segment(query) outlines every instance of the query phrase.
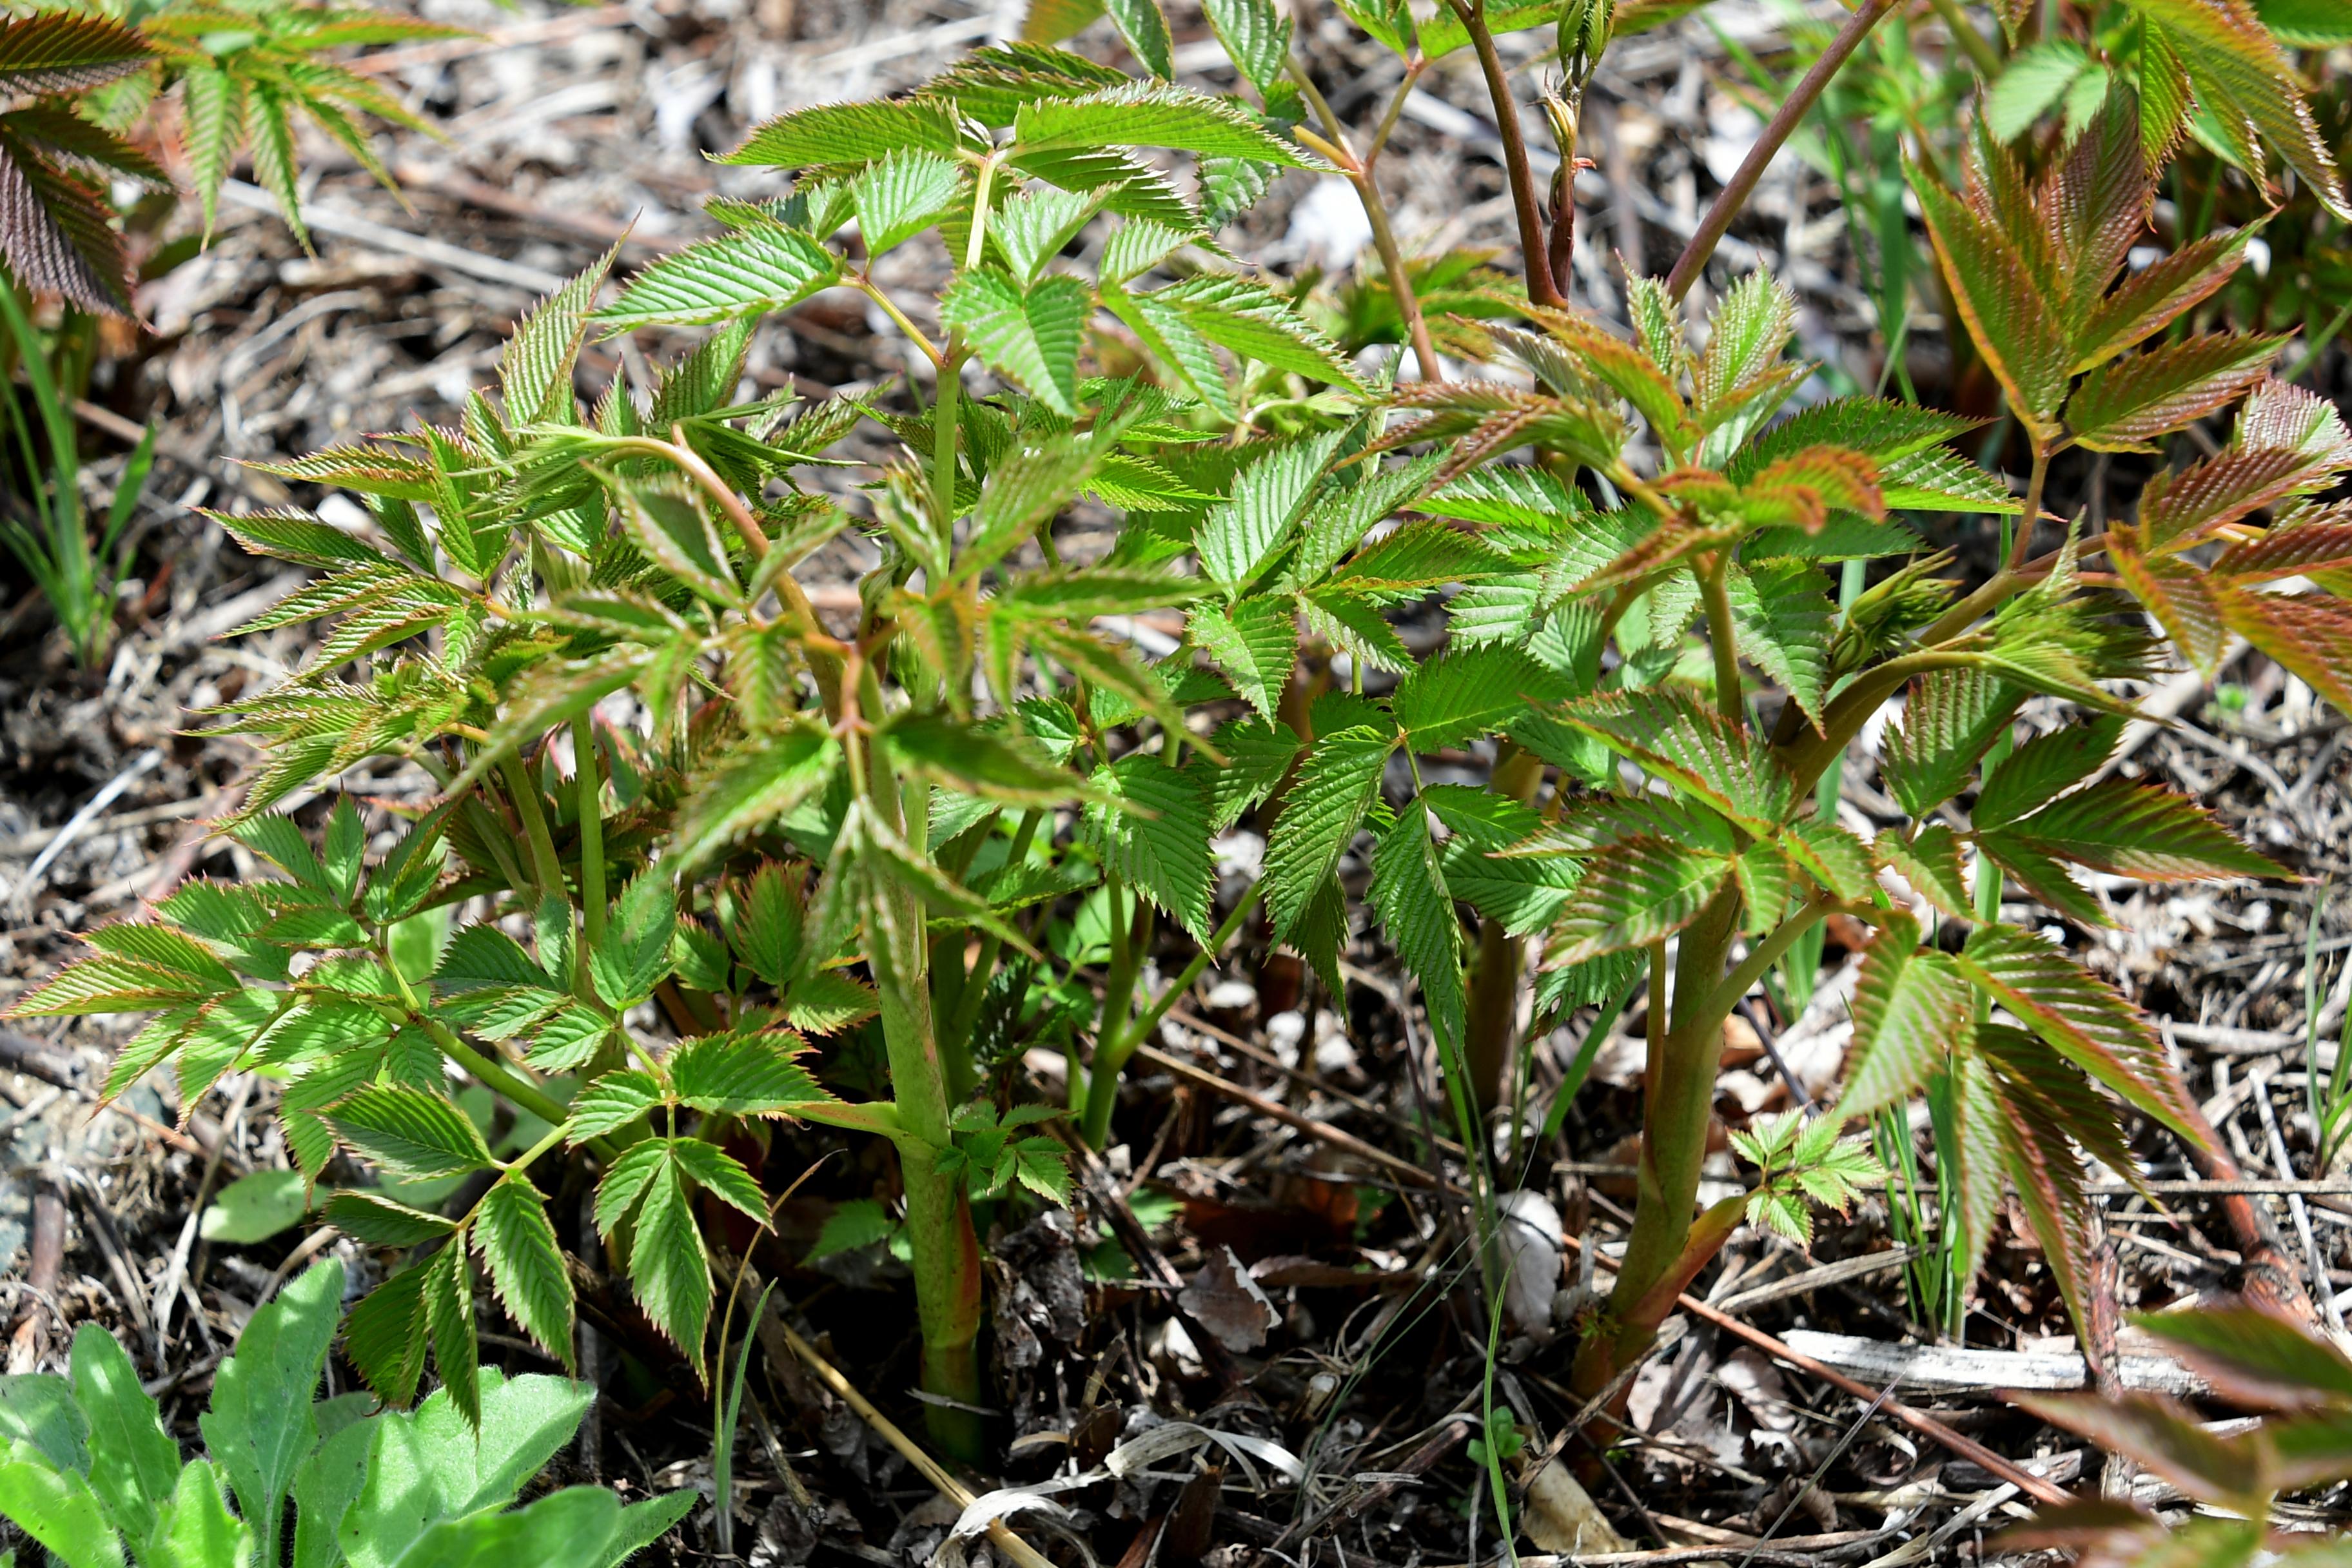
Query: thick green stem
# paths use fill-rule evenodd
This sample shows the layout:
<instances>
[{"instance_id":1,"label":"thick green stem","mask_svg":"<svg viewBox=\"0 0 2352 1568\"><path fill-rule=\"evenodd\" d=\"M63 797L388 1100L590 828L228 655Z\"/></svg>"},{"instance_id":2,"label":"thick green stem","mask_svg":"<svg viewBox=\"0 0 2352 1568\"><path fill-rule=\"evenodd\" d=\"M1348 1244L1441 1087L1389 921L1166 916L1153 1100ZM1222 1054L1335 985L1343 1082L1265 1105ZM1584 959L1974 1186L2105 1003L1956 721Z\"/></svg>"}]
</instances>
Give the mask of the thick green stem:
<instances>
[{"instance_id":1,"label":"thick green stem","mask_svg":"<svg viewBox=\"0 0 2352 1568\"><path fill-rule=\"evenodd\" d=\"M572 721L572 731L575 761L576 813L579 826L580 864L579 877L583 942L583 959L574 968L584 977L589 971L585 957L602 943L606 914L605 873L603 845L602 784L593 712L582 714Z\"/></svg>"},{"instance_id":2,"label":"thick green stem","mask_svg":"<svg viewBox=\"0 0 2352 1568\"><path fill-rule=\"evenodd\" d=\"M1137 1048L1148 1039L1177 1001L1183 996L1258 905L1264 891L1262 883L1252 887L1184 968L1141 1012L1113 1033L1107 1026L1099 1039L1088 1074L1081 1130L1089 1146L1099 1150L1107 1141L1120 1074Z\"/></svg>"},{"instance_id":3,"label":"thick green stem","mask_svg":"<svg viewBox=\"0 0 2352 1568\"><path fill-rule=\"evenodd\" d=\"M509 754L501 760L499 770L523 826L538 895L542 900L552 896L569 902L569 895L536 783L518 755Z\"/></svg>"},{"instance_id":4,"label":"thick green stem","mask_svg":"<svg viewBox=\"0 0 2352 1568\"><path fill-rule=\"evenodd\" d=\"M1091 1146L1101 1148L1115 1103L1119 1072L1126 1059L1122 1049L1139 958L1134 929L1141 926L1143 903L1139 896L1130 906L1124 882L1115 875L1108 879L1108 890L1112 925L1109 962L1097 1020L1095 1060L1083 1088L1074 1081L1069 1087L1074 1107L1082 1108L1082 1127Z\"/></svg>"},{"instance_id":5,"label":"thick green stem","mask_svg":"<svg viewBox=\"0 0 2352 1568\"><path fill-rule=\"evenodd\" d=\"M952 1146L952 1106L931 1006L926 907L919 889L877 867L861 869L866 947L891 1074L920 1334L922 1388L953 1405L926 1404L926 1426L934 1442L956 1459L976 1463L984 1452L984 1433L974 1409L982 1399L977 1346L984 1309L980 1256L964 1180L937 1169L939 1156ZM913 856L927 855L928 785L911 776L901 782L877 751L856 757L851 771L863 807L901 837ZM870 663L860 663L852 696L861 716L884 712L879 679Z\"/></svg>"},{"instance_id":6,"label":"thick green stem","mask_svg":"<svg viewBox=\"0 0 2352 1568\"><path fill-rule=\"evenodd\" d=\"M1619 1309L1643 1300L1681 1254L1690 1231L1722 1047L1722 1019L1709 1005L1738 922L1739 899L1734 883L1727 883L1680 937L1676 954L1674 1016L1660 1033L1659 984L1653 980L1652 1051L1647 1068L1642 1149L1637 1170L1637 1205L1626 1254L1612 1300L1618 1365L1643 1345L1655 1327L1629 1321Z\"/></svg>"},{"instance_id":7,"label":"thick green stem","mask_svg":"<svg viewBox=\"0 0 2352 1568\"><path fill-rule=\"evenodd\" d=\"M966 1189L960 1176L936 1171L936 1157L950 1145L950 1116L924 974L923 910L919 897L898 886L873 889L868 921L884 928L871 934L868 944L898 1115L905 1134L899 1148L921 1342L921 1385L926 1392L973 1407L982 1403L977 1343L984 1310L981 1260ZM926 1424L933 1441L957 1459L976 1462L984 1451L980 1418L970 1410L927 1404Z\"/></svg>"},{"instance_id":8,"label":"thick green stem","mask_svg":"<svg viewBox=\"0 0 2352 1568\"><path fill-rule=\"evenodd\" d=\"M1489 919L1481 923L1475 969L1470 979L1465 1008L1465 1061L1473 1100L1483 1115L1499 1103L1513 1058L1521 976L1522 943L1509 935L1501 922ZM1543 770L1541 759L1505 741L1489 784L1492 792L1526 805L1540 784Z\"/></svg>"},{"instance_id":9,"label":"thick green stem","mask_svg":"<svg viewBox=\"0 0 2352 1568\"><path fill-rule=\"evenodd\" d=\"M1691 1226L1682 1249L1674 1261L1642 1297L1617 1315L1621 1333L1639 1329L1653 1333L1673 1311L1679 1295L1717 1254L1743 1220L1748 1195L1742 1194L1723 1199L1709 1206Z\"/></svg>"}]
</instances>

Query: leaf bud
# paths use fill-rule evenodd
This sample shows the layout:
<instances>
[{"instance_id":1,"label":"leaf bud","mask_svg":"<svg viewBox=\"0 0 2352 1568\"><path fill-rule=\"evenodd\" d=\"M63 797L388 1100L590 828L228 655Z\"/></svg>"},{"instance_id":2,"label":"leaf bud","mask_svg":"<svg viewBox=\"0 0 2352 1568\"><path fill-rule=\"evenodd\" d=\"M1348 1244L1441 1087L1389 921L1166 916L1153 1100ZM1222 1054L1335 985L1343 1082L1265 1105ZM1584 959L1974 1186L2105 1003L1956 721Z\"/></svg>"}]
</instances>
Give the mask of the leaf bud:
<instances>
[{"instance_id":1,"label":"leaf bud","mask_svg":"<svg viewBox=\"0 0 2352 1568\"><path fill-rule=\"evenodd\" d=\"M1611 38L1617 0L1569 0L1558 21L1557 42L1559 59L1571 89L1580 91L1587 84Z\"/></svg>"}]
</instances>

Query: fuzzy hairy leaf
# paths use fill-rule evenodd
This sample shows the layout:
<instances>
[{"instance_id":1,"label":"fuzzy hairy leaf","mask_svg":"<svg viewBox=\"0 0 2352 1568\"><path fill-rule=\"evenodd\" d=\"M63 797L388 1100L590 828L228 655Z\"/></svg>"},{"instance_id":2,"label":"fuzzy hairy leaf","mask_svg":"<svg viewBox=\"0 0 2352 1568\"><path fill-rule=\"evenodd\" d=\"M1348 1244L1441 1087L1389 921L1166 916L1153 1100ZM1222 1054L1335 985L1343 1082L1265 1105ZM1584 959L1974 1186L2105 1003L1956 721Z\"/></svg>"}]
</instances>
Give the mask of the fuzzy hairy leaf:
<instances>
[{"instance_id":1,"label":"fuzzy hairy leaf","mask_svg":"<svg viewBox=\"0 0 2352 1568\"><path fill-rule=\"evenodd\" d=\"M1065 276L1049 277L1024 290L1013 279L992 268L961 271L941 301L942 320L967 338L989 364L1061 415L1074 417L1076 411L1076 358L1085 324L1093 306L1092 293L1083 280Z\"/></svg>"},{"instance_id":2,"label":"fuzzy hairy leaf","mask_svg":"<svg viewBox=\"0 0 2352 1568\"><path fill-rule=\"evenodd\" d=\"M1228 608L1213 605L1194 606L1188 618L1188 636L1234 682L1234 689L1261 715L1271 721L1283 692L1288 688L1297 664L1297 632L1294 600L1276 596L1244 599Z\"/></svg>"},{"instance_id":3,"label":"fuzzy hairy leaf","mask_svg":"<svg viewBox=\"0 0 2352 1568\"><path fill-rule=\"evenodd\" d=\"M1972 668L1932 671L1913 683L1901 727L1887 730L1882 766L1888 790L1909 815L1920 819L1964 788L1979 760L2008 726L2024 694L1989 673Z\"/></svg>"},{"instance_id":4,"label":"fuzzy hairy leaf","mask_svg":"<svg viewBox=\"0 0 2352 1568\"><path fill-rule=\"evenodd\" d=\"M1419 665L1401 682L1392 698L1391 708L1413 751L1427 752L1449 749L1502 727L1531 710L1560 701L1570 694L1570 683L1521 649L1501 643L1444 654Z\"/></svg>"},{"instance_id":5,"label":"fuzzy hairy leaf","mask_svg":"<svg viewBox=\"0 0 2352 1568\"><path fill-rule=\"evenodd\" d=\"M2160 787L2113 778L2061 798L2016 824L2011 835L2048 853L2110 873L2158 882L2285 875L2284 868L2242 844L2202 808L2180 794Z\"/></svg>"},{"instance_id":6,"label":"fuzzy hairy leaf","mask_svg":"<svg viewBox=\"0 0 2352 1568\"><path fill-rule=\"evenodd\" d=\"M524 1175L512 1173L493 1184L478 1205L470 1231L472 1242L482 1256L498 1295L510 1315L540 1346L568 1368L572 1365L572 1286L541 1194Z\"/></svg>"},{"instance_id":7,"label":"fuzzy hairy leaf","mask_svg":"<svg viewBox=\"0 0 2352 1568\"><path fill-rule=\"evenodd\" d=\"M381 1084L366 1088L331 1108L326 1117L340 1139L356 1152L402 1179L417 1180L466 1173L491 1164L490 1153L471 1119L446 1099L410 1088Z\"/></svg>"},{"instance_id":8,"label":"fuzzy hairy leaf","mask_svg":"<svg viewBox=\"0 0 2352 1568\"><path fill-rule=\"evenodd\" d=\"M1336 430L1277 446L1252 460L1234 479L1229 498L1211 509L1202 520L1195 542L1203 569L1233 595L1240 593L1267 566L1296 529L1340 437Z\"/></svg>"},{"instance_id":9,"label":"fuzzy hairy leaf","mask_svg":"<svg viewBox=\"0 0 2352 1568\"><path fill-rule=\"evenodd\" d=\"M913 99L818 105L791 111L759 125L740 147L719 161L730 163L789 167L869 163L906 150L953 154L963 142L952 103L921 97Z\"/></svg>"},{"instance_id":10,"label":"fuzzy hairy leaf","mask_svg":"<svg viewBox=\"0 0 2352 1568\"><path fill-rule=\"evenodd\" d=\"M1152 292L1148 298L1158 308L1175 311L1202 337L1248 359L1351 390L1360 386L1338 345L1284 299L1262 284L1240 278L1203 274Z\"/></svg>"},{"instance_id":11,"label":"fuzzy hairy leaf","mask_svg":"<svg viewBox=\"0 0 2352 1568\"><path fill-rule=\"evenodd\" d=\"M1673 780L1752 833L1769 832L1789 810L1794 787L1785 769L1754 733L1736 732L1722 717L1680 689L1663 689L1599 695L1572 702L1562 714L1568 722L1650 771Z\"/></svg>"},{"instance_id":12,"label":"fuzzy hairy leaf","mask_svg":"<svg viewBox=\"0 0 2352 1568\"><path fill-rule=\"evenodd\" d=\"M2276 336L2210 334L2112 362L2091 373L2066 405L2066 419L2080 445L2099 451L2148 451L2153 438L2181 428L2222 406L2263 378L2284 339Z\"/></svg>"}]
</instances>

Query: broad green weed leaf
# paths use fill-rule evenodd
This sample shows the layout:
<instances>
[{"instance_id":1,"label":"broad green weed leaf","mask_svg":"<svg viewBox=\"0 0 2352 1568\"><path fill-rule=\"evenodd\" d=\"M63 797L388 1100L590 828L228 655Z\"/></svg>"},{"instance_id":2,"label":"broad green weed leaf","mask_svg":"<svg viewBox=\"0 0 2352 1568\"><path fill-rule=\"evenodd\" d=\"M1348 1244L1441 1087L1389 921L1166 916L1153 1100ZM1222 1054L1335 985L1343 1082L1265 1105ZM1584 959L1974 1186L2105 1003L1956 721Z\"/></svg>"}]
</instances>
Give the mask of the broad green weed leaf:
<instances>
[{"instance_id":1,"label":"broad green weed leaf","mask_svg":"<svg viewBox=\"0 0 2352 1568\"><path fill-rule=\"evenodd\" d=\"M613 1491L600 1486L578 1486L562 1489L514 1512L443 1521L428 1526L400 1561L404 1568L508 1568L521 1560L584 1564L604 1563L620 1520L621 1505Z\"/></svg>"},{"instance_id":2,"label":"broad green weed leaf","mask_svg":"<svg viewBox=\"0 0 2352 1568\"><path fill-rule=\"evenodd\" d=\"M11 1438L0 1443L0 1512L68 1568L121 1568L125 1560L121 1542L103 1519L100 1504L81 1474L55 1468L40 1450L24 1438Z\"/></svg>"},{"instance_id":3,"label":"broad green weed leaf","mask_svg":"<svg viewBox=\"0 0 2352 1568\"><path fill-rule=\"evenodd\" d=\"M436 1393L411 1414L387 1415L376 1421L364 1484L342 1521L338 1540L352 1568L390 1568L434 1525L507 1505L574 1432L593 1392L588 1385L539 1373L507 1380L495 1367L480 1372L481 1422L470 1424L446 1390Z\"/></svg>"},{"instance_id":4,"label":"broad green weed leaf","mask_svg":"<svg viewBox=\"0 0 2352 1568\"><path fill-rule=\"evenodd\" d=\"M309 1207L309 1181L301 1171L291 1170L254 1171L224 1187L201 1216L200 1234L206 1239L234 1245L247 1245L268 1239L299 1223Z\"/></svg>"},{"instance_id":5,"label":"broad green weed leaf","mask_svg":"<svg viewBox=\"0 0 2352 1568\"><path fill-rule=\"evenodd\" d=\"M344 1273L341 1263L330 1258L303 1271L248 1321L233 1356L216 1370L210 1410L199 1419L207 1449L235 1489L241 1514L265 1541L279 1542L284 1500L299 1464L317 1443L318 1430L312 1406L340 1310Z\"/></svg>"},{"instance_id":6,"label":"broad green weed leaf","mask_svg":"<svg viewBox=\"0 0 2352 1568\"><path fill-rule=\"evenodd\" d=\"M70 1352L74 1399L88 1419L88 1481L112 1525L133 1542L145 1542L152 1533L158 1514L170 1501L183 1468L178 1446L163 1429L156 1403L142 1389L136 1370L116 1339L95 1324L85 1323L77 1331Z\"/></svg>"},{"instance_id":7,"label":"broad green weed leaf","mask_svg":"<svg viewBox=\"0 0 2352 1568\"><path fill-rule=\"evenodd\" d=\"M140 1562L165 1568L222 1568L247 1562L256 1550L252 1528L229 1511L224 1495L226 1481L220 1468L202 1460L191 1461L178 1476L176 1486L161 1514L152 1544L142 1551Z\"/></svg>"}]
</instances>

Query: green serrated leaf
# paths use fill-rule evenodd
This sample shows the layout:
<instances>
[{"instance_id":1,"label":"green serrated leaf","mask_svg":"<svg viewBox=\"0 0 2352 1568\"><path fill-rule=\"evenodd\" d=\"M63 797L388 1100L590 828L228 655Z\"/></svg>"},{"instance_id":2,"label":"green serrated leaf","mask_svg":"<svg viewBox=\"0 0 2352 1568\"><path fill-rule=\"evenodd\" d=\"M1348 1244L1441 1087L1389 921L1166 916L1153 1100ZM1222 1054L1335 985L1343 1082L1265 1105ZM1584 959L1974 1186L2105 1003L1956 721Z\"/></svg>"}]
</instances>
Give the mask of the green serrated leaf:
<instances>
[{"instance_id":1,"label":"green serrated leaf","mask_svg":"<svg viewBox=\"0 0 2352 1568\"><path fill-rule=\"evenodd\" d=\"M1105 867L1173 916L1197 940L1206 942L1212 923L1213 857L1211 851L1211 800L1199 773L1172 768L1154 754L1136 752L1121 758L1097 773L1094 783L1107 803L1088 809L1087 836L1101 856Z\"/></svg>"},{"instance_id":2,"label":"green serrated leaf","mask_svg":"<svg viewBox=\"0 0 2352 1568\"><path fill-rule=\"evenodd\" d=\"M1608 846L1592 858L1557 927L1547 962L1571 963L1656 941L1678 931L1695 920L1731 873L1729 860L1704 850L1650 837L1633 837Z\"/></svg>"},{"instance_id":3,"label":"green serrated leaf","mask_svg":"<svg viewBox=\"0 0 2352 1568\"><path fill-rule=\"evenodd\" d=\"M531 1338L569 1369L572 1365L573 1294L571 1280L541 1194L526 1177L517 1172L495 1183L478 1205L470 1232L474 1246L481 1254L501 1304Z\"/></svg>"},{"instance_id":4,"label":"green serrated leaf","mask_svg":"<svg viewBox=\"0 0 2352 1568\"><path fill-rule=\"evenodd\" d=\"M490 1153L474 1122L448 1099L417 1089L390 1084L367 1087L331 1108L326 1117L340 1139L360 1155L401 1179L418 1180L467 1173L491 1164Z\"/></svg>"},{"instance_id":5,"label":"green serrated leaf","mask_svg":"<svg viewBox=\"0 0 2352 1568\"><path fill-rule=\"evenodd\" d=\"M1093 307L1092 292L1083 281L1067 276L1048 277L1024 290L1013 279L993 268L961 271L941 301L942 319L976 348L985 362L1059 414L1074 417L1076 411L1076 357L1085 325Z\"/></svg>"},{"instance_id":6,"label":"green serrated leaf","mask_svg":"<svg viewBox=\"0 0 2352 1568\"><path fill-rule=\"evenodd\" d=\"M1333 873L1373 804L1397 736L1368 724L1318 735L1297 773L1267 844L1265 876L1277 941L1288 941Z\"/></svg>"}]
</instances>

